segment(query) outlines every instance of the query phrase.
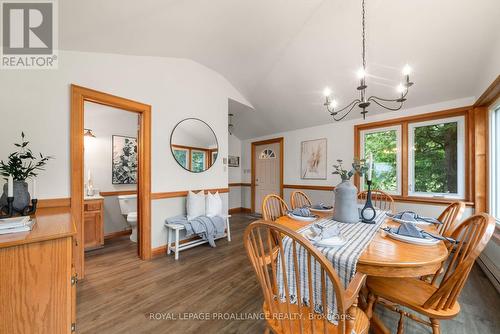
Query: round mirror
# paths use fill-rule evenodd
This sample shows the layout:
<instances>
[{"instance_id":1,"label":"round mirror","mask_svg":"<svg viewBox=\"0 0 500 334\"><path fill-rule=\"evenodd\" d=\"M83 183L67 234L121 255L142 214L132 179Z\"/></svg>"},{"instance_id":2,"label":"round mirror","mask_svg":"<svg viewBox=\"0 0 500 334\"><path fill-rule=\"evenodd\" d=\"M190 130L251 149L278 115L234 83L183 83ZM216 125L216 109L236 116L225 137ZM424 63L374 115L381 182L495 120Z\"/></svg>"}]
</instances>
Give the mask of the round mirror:
<instances>
[{"instance_id":1,"label":"round mirror","mask_svg":"<svg viewBox=\"0 0 500 334\"><path fill-rule=\"evenodd\" d=\"M216 136L214 132L209 125L200 119L192 118L187 118L178 123L172 131L170 143L172 153L175 159L180 166L189 171L197 173L202 172L210 168L215 162L218 156L218 144Z\"/></svg>"}]
</instances>

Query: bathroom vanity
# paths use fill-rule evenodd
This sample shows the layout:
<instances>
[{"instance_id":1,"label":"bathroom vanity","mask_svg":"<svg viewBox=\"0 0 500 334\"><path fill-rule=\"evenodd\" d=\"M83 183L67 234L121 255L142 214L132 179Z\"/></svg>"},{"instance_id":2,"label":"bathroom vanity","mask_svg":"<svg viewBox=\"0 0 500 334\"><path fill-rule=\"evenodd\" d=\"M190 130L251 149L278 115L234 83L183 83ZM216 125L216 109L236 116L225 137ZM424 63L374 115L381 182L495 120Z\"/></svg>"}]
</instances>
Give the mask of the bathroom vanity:
<instances>
[{"instance_id":1,"label":"bathroom vanity","mask_svg":"<svg viewBox=\"0 0 500 334\"><path fill-rule=\"evenodd\" d=\"M104 246L104 197L100 196L94 196L90 197L84 197L84 247L85 251L101 248Z\"/></svg>"}]
</instances>

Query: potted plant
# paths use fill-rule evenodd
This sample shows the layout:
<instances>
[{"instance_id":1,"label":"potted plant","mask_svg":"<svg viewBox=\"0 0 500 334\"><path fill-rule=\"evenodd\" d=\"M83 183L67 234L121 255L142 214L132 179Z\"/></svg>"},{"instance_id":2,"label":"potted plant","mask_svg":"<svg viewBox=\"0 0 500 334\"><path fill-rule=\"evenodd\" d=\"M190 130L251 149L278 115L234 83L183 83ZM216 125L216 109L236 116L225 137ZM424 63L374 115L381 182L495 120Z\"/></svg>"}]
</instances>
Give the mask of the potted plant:
<instances>
[{"instance_id":1,"label":"potted plant","mask_svg":"<svg viewBox=\"0 0 500 334\"><path fill-rule=\"evenodd\" d=\"M21 134L21 142L13 144L18 148L18 150L10 154L6 162L4 160L0 160L0 175L4 177L5 181L11 174L13 178L13 191L14 197L13 208L18 211L23 209L30 204L30 195L28 191L28 185L26 181L29 178L33 178L37 177L39 171L42 171L47 163L52 157L48 156L44 156L40 153L36 157L28 146L30 142L25 140L24 131ZM0 205L5 205L7 202L7 182L3 188L3 194L0 200Z\"/></svg>"},{"instance_id":2,"label":"potted plant","mask_svg":"<svg viewBox=\"0 0 500 334\"><path fill-rule=\"evenodd\" d=\"M354 158L350 171L344 168L342 164L344 160L338 159L337 164L333 165L335 171L331 174L340 175L342 182L336 186L334 191L335 195L334 210L333 219L344 223L355 223L359 221L359 215L357 203L357 189L350 180L353 175L358 174L362 177L368 169L365 159L361 159Z\"/></svg>"}]
</instances>

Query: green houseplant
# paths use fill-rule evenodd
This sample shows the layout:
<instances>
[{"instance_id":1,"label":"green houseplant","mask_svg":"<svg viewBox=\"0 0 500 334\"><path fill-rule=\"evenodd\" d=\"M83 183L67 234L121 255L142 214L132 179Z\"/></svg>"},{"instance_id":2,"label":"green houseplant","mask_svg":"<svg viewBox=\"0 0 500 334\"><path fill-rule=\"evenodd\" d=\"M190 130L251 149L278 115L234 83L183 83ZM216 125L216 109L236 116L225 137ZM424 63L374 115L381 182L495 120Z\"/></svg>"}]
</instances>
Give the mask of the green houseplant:
<instances>
[{"instance_id":1,"label":"green houseplant","mask_svg":"<svg viewBox=\"0 0 500 334\"><path fill-rule=\"evenodd\" d=\"M30 202L30 195L28 191L28 185L26 180L30 178L37 178L39 171L43 171L45 166L52 157L50 156L45 156L40 153L36 156L29 147L29 141L25 140L25 135L23 131L21 134L21 143L13 143L17 150L9 155L6 161L0 159L0 175L6 180L11 174L14 180L13 185L14 200L13 207L17 210L21 210L27 206ZM3 188L3 193L0 199L0 205L5 205L7 201L7 184L5 184Z\"/></svg>"}]
</instances>

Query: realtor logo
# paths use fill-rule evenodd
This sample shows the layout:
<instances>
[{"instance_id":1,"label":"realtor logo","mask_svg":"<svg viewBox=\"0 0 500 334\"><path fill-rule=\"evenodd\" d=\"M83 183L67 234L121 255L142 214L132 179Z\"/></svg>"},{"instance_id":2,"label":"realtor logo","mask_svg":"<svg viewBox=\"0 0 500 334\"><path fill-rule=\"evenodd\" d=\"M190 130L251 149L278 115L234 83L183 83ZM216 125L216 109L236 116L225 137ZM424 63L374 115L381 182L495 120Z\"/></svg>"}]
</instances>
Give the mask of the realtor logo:
<instances>
[{"instance_id":1,"label":"realtor logo","mask_svg":"<svg viewBox=\"0 0 500 334\"><path fill-rule=\"evenodd\" d=\"M57 68L57 47L56 22L57 18L56 3L50 0L30 2L11 0L0 0L2 24L2 32L1 69L40 69Z\"/></svg>"}]
</instances>

